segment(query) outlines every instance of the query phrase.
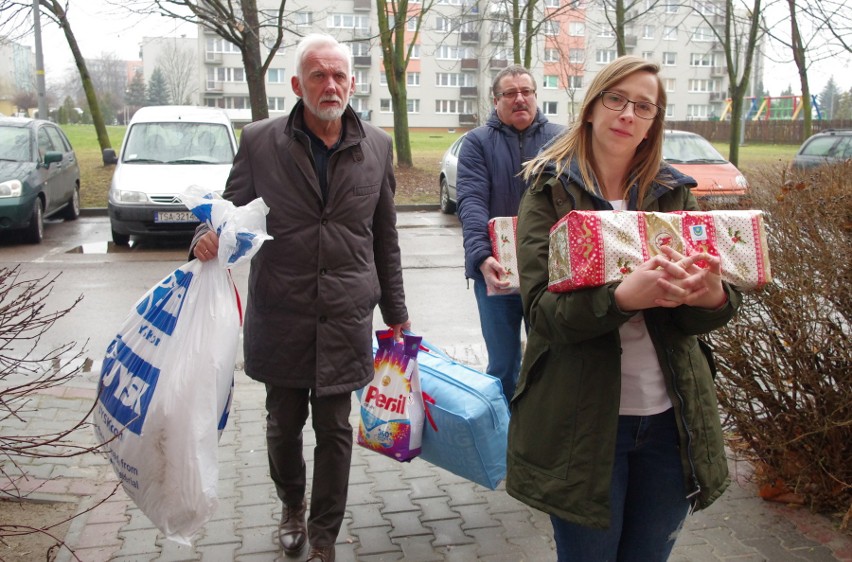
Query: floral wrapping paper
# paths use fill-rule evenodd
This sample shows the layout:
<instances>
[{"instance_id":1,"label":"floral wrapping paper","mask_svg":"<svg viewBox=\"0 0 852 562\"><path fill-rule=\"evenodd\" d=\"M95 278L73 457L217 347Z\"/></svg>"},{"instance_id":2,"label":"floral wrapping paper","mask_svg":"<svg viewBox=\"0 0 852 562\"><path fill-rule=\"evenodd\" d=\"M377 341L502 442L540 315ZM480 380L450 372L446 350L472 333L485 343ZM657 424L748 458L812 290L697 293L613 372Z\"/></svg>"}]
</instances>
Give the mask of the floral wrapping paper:
<instances>
[{"instance_id":1,"label":"floral wrapping paper","mask_svg":"<svg viewBox=\"0 0 852 562\"><path fill-rule=\"evenodd\" d=\"M551 229L549 245L549 291L554 292L565 292L580 288L597 286L620 280L637 266L660 252L661 245L669 245L682 254L688 255L698 252L705 252L721 258L722 279L743 290L758 288L772 281L762 210L727 210L706 212L682 211L667 213L628 211L573 211L558 221Z\"/></svg>"},{"instance_id":2,"label":"floral wrapping paper","mask_svg":"<svg viewBox=\"0 0 852 562\"><path fill-rule=\"evenodd\" d=\"M519 283L516 238L517 217L496 217L489 220L488 225L493 257L506 269L507 273L506 277L509 281L509 290L514 293L519 292ZM488 294L492 294L489 287ZM499 294L507 294L502 292Z\"/></svg>"}]
</instances>

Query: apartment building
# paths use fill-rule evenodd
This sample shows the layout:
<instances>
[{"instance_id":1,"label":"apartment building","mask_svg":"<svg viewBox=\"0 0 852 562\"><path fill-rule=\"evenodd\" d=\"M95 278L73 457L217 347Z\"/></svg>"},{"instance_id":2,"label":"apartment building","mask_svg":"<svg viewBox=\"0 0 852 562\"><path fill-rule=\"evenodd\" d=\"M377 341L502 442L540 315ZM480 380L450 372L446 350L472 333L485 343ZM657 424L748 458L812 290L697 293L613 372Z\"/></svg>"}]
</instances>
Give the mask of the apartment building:
<instances>
[{"instance_id":1,"label":"apartment building","mask_svg":"<svg viewBox=\"0 0 852 562\"><path fill-rule=\"evenodd\" d=\"M0 114L9 115L14 115L19 112L14 99L17 93L26 91L35 92L35 53L31 47L12 41L0 39Z\"/></svg>"},{"instance_id":2,"label":"apartment building","mask_svg":"<svg viewBox=\"0 0 852 562\"><path fill-rule=\"evenodd\" d=\"M509 22L513 3L509 0L437 0L423 18L415 41L415 30L422 3L410 0L405 34L413 47L407 74L408 118L410 128L466 129L484 122L493 106L490 88L494 76L514 60ZM712 29L724 24L722 1L644 0L643 9L626 13L626 45L629 53L659 62L668 99L666 114L668 120L711 119L722 115L727 94L728 80L724 53ZM617 56L614 33L607 19L614 20L610 0L538 0L534 21L541 27L532 37L531 71L537 83L539 108L553 121L563 123L572 120L595 73ZM271 117L289 112L297 100L290 86L296 37L312 32L326 32L349 44L353 52L353 71L356 85L350 103L362 118L387 129L393 126L392 107L381 56L377 11L374 0L291 0L287 3L289 28L285 34L285 45L277 51L267 74L267 92ZM251 117L242 61L238 49L210 31L200 27L198 41L198 104L225 108L236 122L247 122ZM258 0L260 10L275 11L275 1ZM762 66L757 59L753 76L761 77Z\"/></svg>"}]
</instances>

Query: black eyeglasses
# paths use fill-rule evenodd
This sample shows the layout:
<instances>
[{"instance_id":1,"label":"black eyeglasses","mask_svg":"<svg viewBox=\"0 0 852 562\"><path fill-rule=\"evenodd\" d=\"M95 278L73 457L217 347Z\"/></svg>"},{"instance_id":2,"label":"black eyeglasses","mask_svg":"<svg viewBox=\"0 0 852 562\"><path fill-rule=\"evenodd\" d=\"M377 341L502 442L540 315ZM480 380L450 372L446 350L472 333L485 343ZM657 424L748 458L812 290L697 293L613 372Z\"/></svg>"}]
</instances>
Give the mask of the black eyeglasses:
<instances>
[{"instance_id":1,"label":"black eyeglasses","mask_svg":"<svg viewBox=\"0 0 852 562\"><path fill-rule=\"evenodd\" d=\"M525 88L518 90L512 90L496 93L495 96L496 98L502 97L510 99L516 98L519 94L526 98L535 95L536 91L535 89Z\"/></svg>"},{"instance_id":2,"label":"black eyeglasses","mask_svg":"<svg viewBox=\"0 0 852 562\"><path fill-rule=\"evenodd\" d=\"M599 94L604 107L616 111L623 111L629 103L634 103L634 113L637 117L648 120L654 119L663 108L653 103L645 101L633 101L618 93L609 91L604 91Z\"/></svg>"}]
</instances>

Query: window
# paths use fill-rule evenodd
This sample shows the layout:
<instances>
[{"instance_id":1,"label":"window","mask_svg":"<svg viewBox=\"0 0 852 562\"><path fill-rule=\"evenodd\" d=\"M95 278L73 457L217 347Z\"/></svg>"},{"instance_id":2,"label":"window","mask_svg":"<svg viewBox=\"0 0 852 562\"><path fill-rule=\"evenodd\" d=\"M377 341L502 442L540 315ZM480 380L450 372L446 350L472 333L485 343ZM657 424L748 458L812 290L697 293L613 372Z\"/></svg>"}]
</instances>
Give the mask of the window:
<instances>
[{"instance_id":1,"label":"window","mask_svg":"<svg viewBox=\"0 0 852 562\"><path fill-rule=\"evenodd\" d=\"M569 50L569 63L576 64L582 64L585 60L585 51L586 50L582 49L573 48Z\"/></svg>"},{"instance_id":2,"label":"window","mask_svg":"<svg viewBox=\"0 0 852 562\"><path fill-rule=\"evenodd\" d=\"M543 5L547 8L559 8L560 6L560 0L545 0Z\"/></svg>"},{"instance_id":3,"label":"window","mask_svg":"<svg viewBox=\"0 0 852 562\"><path fill-rule=\"evenodd\" d=\"M553 89L558 88L558 76L554 75L546 75L543 77L542 88L547 89Z\"/></svg>"},{"instance_id":4,"label":"window","mask_svg":"<svg viewBox=\"0 0 852 562\"><path fill-rule=\"evenodd\" d=\"M599 37L614 38L615 36L615 31L609 26L603 26L599 31L597 35Z\"/></svg>"},{"instance_id":5,"label":"window","mask_svg":"<svg viewBox=\"0 0 852 562\"><path fill-rule=\"evenodd\" d=\"M664 9L665 13L672 14L677 13L678 11L679 4L678 0L664 0Z\"/></svg>"},{"instance_id":6,"label":"window","mask_svg":"<svg viewBox=\"0 0 852 562\"><path fill-rule=\"evenodd\" d=\"M420 86L420 72L407 72L406 76L407 86Z\"/></svg>"},{"instance_id":7,"label":"window","mask_svg":"<svg viewBox=\"0 0 852 562\"><path fill-rule=\"evenodd\" d=\"M268 109L271 111L285 111L285 97L268 97Z\"/></svg>"},{"instance_id":8,"label":"window","mask_svg":"<svg viewBox=\"0 0 852 562\"><path fill-rule=\"evenodd\" d=\"M664 26L663 33L663 39L667 41L673 41L677 40L677 28L672 26Z\"/></svg>"},{"instance_id":9,"label":"window","mask_svg":"<svg viewBox=\"0 0 852 562\"><path fill-rule=\"evenodd\" d=\"M653 39L654 37L655 30L655 26L651 25L643 25L643 33L642 38L645 39Z\"/></svg>"},{"instance_id":10,"label":"window","mask_svg":"<svg viewBox=\"0 0 852 562\"><path fill-rule=\"evenodd\" d=\"M441 16L437 16L435 22L435 31L447 33L454 31L451 19L446 17Z\"/></svg>"},{"instance_id":11,"label":"window","mask_svg":"<svg viewBox=\"0 0 852 562\"><path fill-rule=\"evenodd\" d=\"M412 99L408 98L407 101L407 113L420 113L420 99Z\"/></svg>"},{"instance_id":12,"label":"window","mask_svg":"<svg viewBox=\"0 0 852 562\"><path fill-rule=\"evenodd\" d=\"M460 47L448 45L440 45L435 52L435 58L441 60L459 60L467 58L473 58L471 49L466 47Z\"/></svg>"},{"instance_id":13,"label":"window","mask_svg":"<svg viewBox=\"0 0 852 562\"><path fill-rule=\"evenodd\" d=\"M412 47L411 52L411 58L412 60L416 59L420 59L420 45L415 43Z\"/></svg>"},{"instance_id":14,"label":"window","mask_svg":"<svg viewBox=\"0 0 852 562\"><path fill-rule=\"evenodd\" d=\"M575 89L579 89L583 87L583 76L579 75L572 75L568 77L568 88Z\"/></svg>"},{"instance_id":15,"label":"window","mask_svg":"<svg viewBox=\"0 0 852 562\"><path fill-rule=\"evenodd\" d=\"M298 11L293 14L293 20L294 24L298 27L307 27L313 25L313 13L305 11Z\"/></svg>"},{"instance_id":16,"label":"window","mask_svg":"<svg viewBox=\"0 0 852 562\"><path fill-rule=\"evenodd\" d=\"M675 105L673 104L669 104L668 106L667 104L665 116L668 120L674 118L675 109Z\"/></svg>"},{"instance_id":17,"label":"window","mask_svg":"<svg viewBox=\"0 0 852 562\"><path fill-rule=\"evenodd\" d=\"M545 115L557 115L557 102L553 101L546 101L542 103L542 110Z\"/></svg>"},{"instance_id":18,"label":"window","mask_svg":"<svg viewBox=\"0 0 852 562\"><path fill-rule=\"evenodd\" d=\"M569 36L585 36L585 23L578 21L569 22L568 31Z\"/></svg>"},{"instance_id":19,"label":"window","mask_svg":"<svg viewBox=\"0 0 852 562\"><path fill-rule=\"evenodd\" d=\"M560 31L560 26L559 22L551 19L544 21L544 35L549 36L555 36L559 35Z\"/></svg>"},{"instance_id":20,"label":"window","mask_svg":"<svg viewBox=\"0 0 852 562\"><path fill-rule=\"evenodd\" d=\"M690 53L690 66L699 67L708 67L713 66L713 56L708 53Z\"/></svg>"},{"instance_id":21,"label":"window","mask_svg":"<svg viewBox=\"0 0 852 562\"><path fill-rule=\"evenodd\" d=\"M436 113L443 114L469 114L473 113L473 103L469 100L436 100Z\"/></svg>"},{"instance_id":22,"label":"window","mask_svg":"<svg viewBox=\"0 0 852 562\"><path fill-rule=\"evenodd\" d=\"M560 54L558 49L552 48L545 48L544 53L544 62L558 62L560 59Z\"/></svg>"},{"instance_id":23,"label":"window","mask_svg":"<svg viewBox=\"0 0 852 562\"><path fill-rule=\"evenodd\" d=\"M676 79L670 78L663 79L664 89L667 92L674 92L675 90L676 83Z\"/></svg>"},{"instance_id":24,"label":"window","mask_svg":"<svg viewBox=\"0 0 852 562\"><path fill-rule=\"evenodd\" d=\"M706 120L710 114L712 109L707 105L697 105L689 104L687 111L687 120Z\"/></svg>"},{"instance_id":25,"label":"window","mask_svg":"<svg viewBox=\"0 0 852 562\"><path fill-rule=\"evenodd\" d=\"M605 64L614 61L617 57L617 50L596 50L596 62L601 64Z\"/></svg>"},{"instance_id":26,"label":"window","mask_svg":"<svg viewBox=\"0 0 852 562\"><path fill-rule=\"evenodd\" d=\"M327 28L357 29L369 29L369 15L364 15L348 14L336 13L328 16L327 21Z\"/></svg>"},{"instance_id":27,"label":"window","mask_svg":"<svg viewBox=\"0 0 852 562\"><path fill-rule=\"evenodd\" d=\"M715 36L713 31L710 27L706 26L700 26L693 29L692 40L696 42L711 42L715 40Z\"/></svg>"},{"instance_id":28,"label":"window","mask_svg":"<svg viewBox=\"0 0 852 562\"><path fill-rule=\"evenodd\" d=\"M380 112L385 113L391 113L392 111L391 99L387 98L382 98L384 99L380 99Z\"/></svg>"},{"instance_id":29,"label":"window","mask_svg":"<svg viewBox=\"0 0 852 562\"><path fill-rule=\"evenodd\" d=\"M655 53L652 51L643 51L641 55L641 58L645 60L653 60L654 58Z\"/></svg>"},{"instance_id":30,"label":"window","mask_svg":"<svg viewBox=\"0 0 852 562\"><path fill-rule=\"evenodd\" d=\"M665 66L672 66L676 65L676 52L663 52L662 59L662 64Z\"/></svg>"},{"instance_id":31,"label":"window","mask_svg":"<svg viewBox=\"0 0 852 562\"><path fill-rule=\"evenodd\" d=\"M455 87L476 86L476 76L470 73L436 73L436 86L443 87Z\"/></svg>"},{"instance_id":32,"label":"window","mask_svg":"<svg viewBox=\"0 0 852 562\"><path fill-rule=\"evenodd\" d=\"M269 68L267 71L267 83L271 84L280 83L285 83L285 69L281 68Z\"/></svg>"},{"instance_id":33,"label":"window","mask_svg":"<svg viewBox=\"0 0 852 562\"><path fill-rule=\"evenodd\" d=\"M418 19L415 17L410 17L406 22L406 30L409 31L417 31Z\"/></svg>"},{"instance_id":34,"label":"window","mask_svg":"<svg viewBox=\"0 0 852 562\"><path fill-rule=\"evenodd\" d=\"M688 91L694 93L705 93L717 91L717 85L715 80L707 79L690 79L688 85Z\"/></svg>"},{"instance_id":35,"label":"window","mask_svg":"<svg viewBox=\"0 0 852 562\"><path fill-rule=\"evenodd\" d=\"M367 98L359 97L350 97L350 106L357 112L367 111L369 109L368 102Z\"/></svg>"},{"instance_id":36,"label":"window","mask_svg":"<svg viewBox=\"0 0 852 562\"><path fill-rule=\"evenodd\" d=\"M381 71L379 77L380 85L385 86L387 86L387 76L385 72L386 71Z\"/></svg>"},{"instance_id":37,"label":"window","mask_svg":"<svg viewBox=\"0 0 852 562\"><path fill-rule=\"evenodd\" d=\"M360 41L356 42L350 43L350 47L353 55L359 57L370 56L370 44L367 42Z\"/></svg>"}]
</instances>

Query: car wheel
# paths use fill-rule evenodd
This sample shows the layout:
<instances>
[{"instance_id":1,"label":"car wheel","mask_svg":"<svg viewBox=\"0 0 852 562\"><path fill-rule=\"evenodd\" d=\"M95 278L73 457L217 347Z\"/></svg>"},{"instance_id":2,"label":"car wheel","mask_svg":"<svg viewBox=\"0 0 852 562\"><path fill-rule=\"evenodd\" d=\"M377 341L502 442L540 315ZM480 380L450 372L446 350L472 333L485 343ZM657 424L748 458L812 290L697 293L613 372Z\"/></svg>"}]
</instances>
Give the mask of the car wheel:
<instances>
[{"instance_id":1,"label":"car wheel","mask_svg":"<svg viewBox=\"0 0 852 562\"><path fill-rule=\"evenodd\" d=\"M27 241L33 244L37 244L41 243L44 237L43 203L40 197L36 197L29 224L25 230L25 237Z\"/></svg>"},{"instance_id":2,"label":"car wheel","mask_svg":"<svg viewBox=\"0 0 852 562\"><path fill-rule=\"evenodd\" d=\"M111 232L114 244L118 246L128 246L130 239L130 235L126 234L117 233L113 228Z\"/></svg>"},{"instance_id":3,"label":"car wheel","mask_svg":"<svg viewBox=\"0 0 852 562\"><path fill-rule=\"evenodd\" d=\"M63 218L68 221L76 220L80 215L80 204L79 187L75 187L72 197L67 206L63 210Z\"/></svg>"},{"instance_id":4,"label":"car wheel","mask_svg":"<svg viewBox=\"0 0 852 562\"><path fill-rule=\"evenodd\" d=\"M447 184L446 178L442 178L440 186L440 208L443 213L448 214L453 214L456 210L456 204L450 200L448 182Z\"/></svg>"}]
</instances>

